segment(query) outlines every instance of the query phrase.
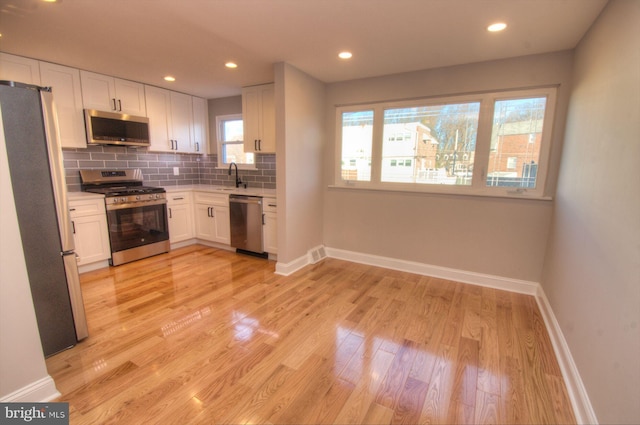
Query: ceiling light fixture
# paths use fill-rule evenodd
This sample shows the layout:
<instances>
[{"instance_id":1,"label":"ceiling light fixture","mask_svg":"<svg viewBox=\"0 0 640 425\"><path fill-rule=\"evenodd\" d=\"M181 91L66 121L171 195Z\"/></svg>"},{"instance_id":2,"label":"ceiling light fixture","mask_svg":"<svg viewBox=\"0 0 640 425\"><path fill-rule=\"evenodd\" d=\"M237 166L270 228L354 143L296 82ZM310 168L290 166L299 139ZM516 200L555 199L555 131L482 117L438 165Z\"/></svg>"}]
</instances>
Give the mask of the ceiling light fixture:
<instances>
[{"instance_id":1,"label":"ceiling light fixture","mask_svg":"<svg viewBox=\"0 0 640 425\"><path fill-rule=\"evenodd\" d=\"M490 32L496 32L503 31L507 26L507 24L505 23L499 22L501 23L495 23L488 26L487 29Z\"/></svg>"},{"instance_id":2,"label":"ceiling light fixture","mask_svg":"<svg viewBox=\"0 0 640 425\"><path fill-rule=\"evenodd\" d=\"M165 81L172 82L176 81L176 78L172 76L168 75L169 76L165 76L164 79Z\"/></svg>"},{"instance_id":3,"label":"ceiling light fixture","mask_svg":"<svg viewBox=\"0 0 640 425\"><path fill-rule=\"evenodd\" d=\"M347 51L343 51L338 54L339 58L344 59L349 59L353 56L351 52Z\"/></svg>"},{"instance_id":4,"label":"ceiling light fixture","mask_svg":"<svg viewBox=\"0 0 640 425\"><path fill-rule=\"evenodd\" d=\"M226 64L225 62L225 67L232 69L234 69L238 67L238 65L234 62L227 62Z\"/></svg>"}]
</instances>

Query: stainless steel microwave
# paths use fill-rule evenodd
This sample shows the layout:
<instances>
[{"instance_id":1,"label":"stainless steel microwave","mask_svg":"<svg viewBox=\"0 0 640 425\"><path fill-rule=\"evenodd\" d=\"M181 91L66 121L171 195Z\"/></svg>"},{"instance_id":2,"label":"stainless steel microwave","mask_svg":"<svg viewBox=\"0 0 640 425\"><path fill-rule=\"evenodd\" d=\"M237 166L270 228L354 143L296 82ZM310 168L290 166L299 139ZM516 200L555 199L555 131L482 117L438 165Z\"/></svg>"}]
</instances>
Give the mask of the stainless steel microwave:
<instances>
[{"instance_id":1,"label":"stainless steel microwave","mask_svg":"<svg viewBox=\"0 0 640 425\"><path fill-rule=\"evenodd\" d=\"M87 144L92 145L104 144L109 145L150 146L149 125L149 119L146 117L135 116L127 114L101 111L90 109L85 109L85 119L87 138Z\"/></svg>"}]
</instances>

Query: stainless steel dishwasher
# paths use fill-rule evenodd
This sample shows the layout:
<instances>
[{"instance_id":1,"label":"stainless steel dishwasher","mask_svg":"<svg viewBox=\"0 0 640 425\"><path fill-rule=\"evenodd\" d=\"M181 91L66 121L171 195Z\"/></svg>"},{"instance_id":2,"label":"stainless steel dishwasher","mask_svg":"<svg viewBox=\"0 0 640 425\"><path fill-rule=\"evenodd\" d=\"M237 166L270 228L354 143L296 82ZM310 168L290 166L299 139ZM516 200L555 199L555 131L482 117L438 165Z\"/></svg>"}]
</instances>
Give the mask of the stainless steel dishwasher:
<instances>
[{"instance_id":1,"label":"stainless steel dishwasher","mask_svg":"<svg viewBox=\"0 0 640 425\"><path fill-rule=\"evenodd\" d=\"M262 198L257 196L237 195L233 194L229 196L230 217L231 245L239 251L246 251L252 253L263 254L263 234L262 229L263 225L262 216Z\"/></svg>"}]
</instances>

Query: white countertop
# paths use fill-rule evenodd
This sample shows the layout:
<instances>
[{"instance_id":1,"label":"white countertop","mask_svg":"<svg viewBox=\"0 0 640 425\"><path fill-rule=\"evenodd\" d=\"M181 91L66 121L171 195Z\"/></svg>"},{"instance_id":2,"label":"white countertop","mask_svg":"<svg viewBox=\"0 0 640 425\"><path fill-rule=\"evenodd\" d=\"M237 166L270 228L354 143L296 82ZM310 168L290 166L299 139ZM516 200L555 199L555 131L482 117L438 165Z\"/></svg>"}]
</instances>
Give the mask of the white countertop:
<instances>
[{"instance_id":1,"label":"white countertop","mask_svg":"<svg viewBox=\"0 0 640 425\"><path fill-rule=\"evenodd\" d=\"M67 192L67 195L68 201L84 200L93 199L103 199L105 195L101 194L94 193L88 192Z\"/></svg>"},{"instance_id":2,"label":"white countertop","mask_svg":"<svg viewBox=\"0 0 640 425\"><path fill-rule=\"evenodd\" d=\"M206 185L196 184L194 185L168 186L164 187L168 193L177 192L187 190L191 190L215 193L230 194L236 194L265 197L274 198L276 197L276 189L270 189L254 188L250 187L246 188L236 188L228 186Z\"/></svg>"}]
</instances>

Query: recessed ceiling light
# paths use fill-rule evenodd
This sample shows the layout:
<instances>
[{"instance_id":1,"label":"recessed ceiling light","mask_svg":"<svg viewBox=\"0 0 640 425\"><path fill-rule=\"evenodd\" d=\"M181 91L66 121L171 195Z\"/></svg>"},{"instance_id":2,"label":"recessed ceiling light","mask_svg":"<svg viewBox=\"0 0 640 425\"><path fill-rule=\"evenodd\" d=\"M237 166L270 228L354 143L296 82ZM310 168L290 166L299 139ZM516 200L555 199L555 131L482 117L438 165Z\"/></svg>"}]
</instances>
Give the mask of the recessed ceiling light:
<instances>
[{"instance_id":1,"label":"recessed ceiling light","mask_svg":"<svg viewBox=\"0 0 640 425\"><path fill-rule=\"evenodd\" d=\"M507 24L505 23L499 22L501 23L496 23L492 24L487 27L487 30L491 32L496 32L503 31L507 26Z\"/></svg>"},{"instance_id":2,"label":"recessed ceiling light","mask_svg":"<svg viewBox=\"0 0 640 425\"><path fill-rule=\"evenodd\" d=\"M176 81L176 78L172 76L168 75L169 76L165 76L164 79L165 81L172 82Z\"/></svg>"},{"instance_id":3,"label":"recessed ceiling light","mask_svg":"<svg viewBox=\"0 0 640 425\"><path fill-rule=\"evenodd\" d=\"M234 69L238 67L238 65L234 62L229 62L225 63L225 65L227 68Z\"/></svg>"},{"instance_id":4,"label":"recessed ceiling light","mask_svg":"<svg viewBox=\"0 0 640 425\"><path fill-rule=\"evenodd\" d=\"M339 58L344 59L349 59L353 56L351 52L347 51L343 51L338 54Z\"/></svg>"}]
</instances>

